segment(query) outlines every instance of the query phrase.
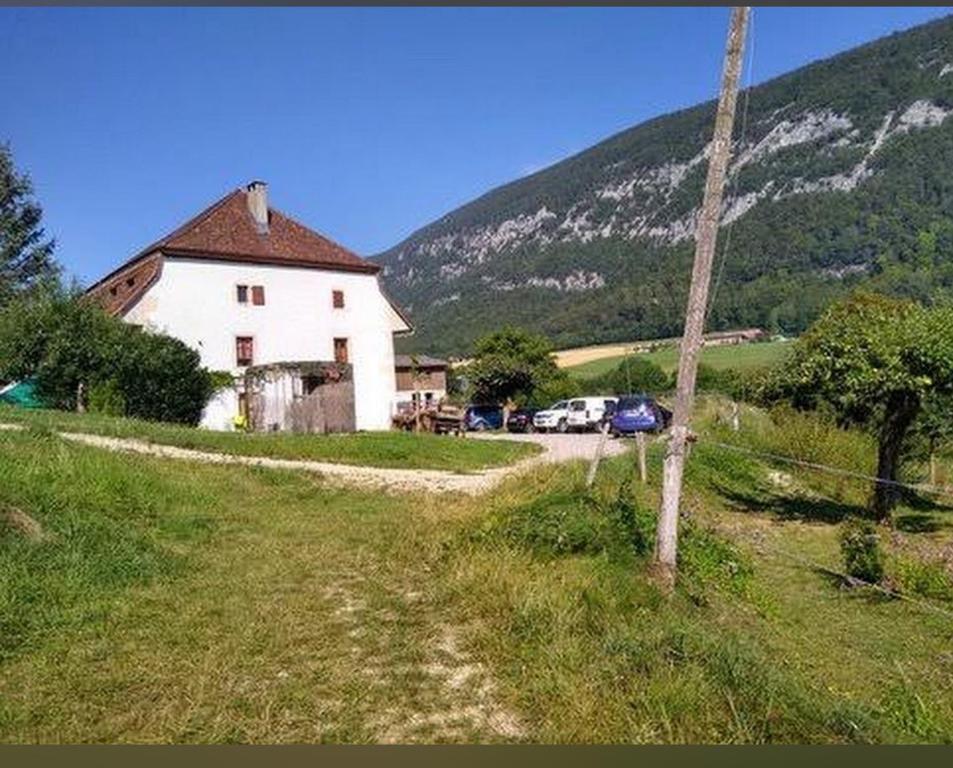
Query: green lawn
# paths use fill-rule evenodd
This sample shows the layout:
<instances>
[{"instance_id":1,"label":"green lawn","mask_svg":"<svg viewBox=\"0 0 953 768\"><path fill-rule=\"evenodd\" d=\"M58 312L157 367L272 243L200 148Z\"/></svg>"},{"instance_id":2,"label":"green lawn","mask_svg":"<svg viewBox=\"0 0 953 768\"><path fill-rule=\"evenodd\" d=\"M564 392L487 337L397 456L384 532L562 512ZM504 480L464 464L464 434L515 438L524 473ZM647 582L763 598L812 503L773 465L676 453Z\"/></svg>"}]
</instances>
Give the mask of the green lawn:
<instances>
[{"instance_id":1,"label":"green lawn","mask_svg":"<svg viewBox=\"0 0 953 768\"><path fill-rule=\"evenodd\" d=\"M393 431L327 435L238 433L213 431L168 424L91 414L80 414L50 410L29 410L0 405L0 422L27 424L39 430L73 431L144 440L150 442L215 452L287 459L298 459L370 466L415 469L430 469L465 472L509 464L540 451L538 446L512 441L487 441Z\"/></svg>"},{"instance_id":2,"label":"green lawn","mask_svg":"<svg viewBox=\"0 0 953 768\"><path fill-rule=\"evenodd\" d=\"M953 737L953 667L948 646L953 619L861 590L847 590L790 554L839 569L836 519L863 499L866 489L803 473L778 482L776 467L714 449L700 439L686 471L680 588L670 602L662 599L648 579L642 527L657 503L662 445L651 444L648 486L633 485L631 456L605 461L592 495L583 490L584 465L540 467L485 497L452 499L422 494L394 496L328 487L311 475L256 468L201 465L96 450L36 432L0 433L0 514L16 509L43 526L32 538L0 525L0 742L360 742L393 741L664 742L949 742ZM722 434L717 406L703 412L701 431L767 449L782 433L793 435L792 451L839 457L843 467L867 460L865 438L848 433L819 434L814 424L771 426L760 413L742 413L742 433ZM921 548L949 546L951 510L920 502L899 514L934 523L887 536L891 570ZM949 610L951 603L939 596L925 599Z\"/></svg>"},{"instance_id":3,"label":"green lawn","mask_svg":"<svg viewBox=\"0 0 953 768\"><path fill-rule=\"evenodd\" d=\"M769 365L779 360L790 347L790 342L776 342L769 342L719 346L702 348L701 362L717 369L725 369L746 370ZM623 360L624 356L616 356L593 361L568 368L568 372L575 377L586 378L603 374L616 368ZM673 345L641 356L647 358L668 372L676 370L678 363L678 347Z\"/></svg>"}]
</instances>

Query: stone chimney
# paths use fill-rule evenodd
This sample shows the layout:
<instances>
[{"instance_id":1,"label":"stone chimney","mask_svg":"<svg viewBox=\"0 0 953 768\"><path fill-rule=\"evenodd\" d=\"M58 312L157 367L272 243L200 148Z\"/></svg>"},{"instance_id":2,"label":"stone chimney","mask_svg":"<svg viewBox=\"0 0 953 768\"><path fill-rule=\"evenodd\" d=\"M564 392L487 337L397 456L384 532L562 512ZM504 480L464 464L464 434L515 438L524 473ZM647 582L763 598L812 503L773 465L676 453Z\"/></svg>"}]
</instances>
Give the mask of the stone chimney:
<instances>
[{"instance_id":1,"label":"stone chimney","mask_svg":"<svg viewBox=\"0 0 953 768\"><path fill-rule=\"evenodd\" d=\"M269 223L267 193L267 184L262 181L253 181L246 186L246 198L249 211L255 223L257 229L260 234L267 234L269 231Z\"/></svg>"}]
</instances>

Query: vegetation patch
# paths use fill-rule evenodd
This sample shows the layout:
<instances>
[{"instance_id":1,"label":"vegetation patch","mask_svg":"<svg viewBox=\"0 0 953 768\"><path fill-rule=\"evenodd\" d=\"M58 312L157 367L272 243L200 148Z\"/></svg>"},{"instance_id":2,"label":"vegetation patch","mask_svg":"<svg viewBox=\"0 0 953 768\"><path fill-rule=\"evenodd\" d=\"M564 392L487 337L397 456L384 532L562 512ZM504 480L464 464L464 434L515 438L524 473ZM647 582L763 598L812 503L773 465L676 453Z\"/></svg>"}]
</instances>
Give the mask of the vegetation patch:
<instances>
[{"instance_id":1,"label":"vegetation patch","mask_svg":"<svg viewBox=\"0 0 953 768\"><path fill-rule=\"evenodd\" d=\"M51 434L56 431L82 432L112 437L138 439L157 444L221 453L407 469L430 469L465 472L506 465L538 453L542 449L536 444L502 440L458 439L450 436L396 432L377 432L323 435L313 434L271 434L224 432L91 413L83 414L49 410L26 410L0 405L0 422L22 423L38 434Z\"/></svg>"}]
</instances>

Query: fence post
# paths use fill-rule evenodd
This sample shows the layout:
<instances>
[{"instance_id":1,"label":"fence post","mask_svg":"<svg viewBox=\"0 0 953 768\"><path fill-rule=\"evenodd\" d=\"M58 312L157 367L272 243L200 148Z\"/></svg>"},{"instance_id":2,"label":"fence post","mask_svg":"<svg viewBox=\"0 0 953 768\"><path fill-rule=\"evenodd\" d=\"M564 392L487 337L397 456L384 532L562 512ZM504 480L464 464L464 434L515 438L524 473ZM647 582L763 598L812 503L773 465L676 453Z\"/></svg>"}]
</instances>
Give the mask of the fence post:
<instances>
[{"instance_id":1,"label":"fence post","mask_svg":"<svg viewBox=\"0 0 953 768\"><path fill-rule=\"evenodd\" d=\"M640 431L636 433L636 437L640 478L643 484L647 483L646 455L646 450L645 433Z\"/></svg>"},{"instance_id":2,"label":"fence post","mask_svg":"<svg viewBox=\"0 0 953 768\"><path fill-rule=\"evenodd\" d=\"M600 438L597 445L596 451L591 462L587 475L586 484L587 488L591 488L595 478L598 465L602 455L609 428L609 423L607 420L602 427Z\"/></svg>"}]
</instances>

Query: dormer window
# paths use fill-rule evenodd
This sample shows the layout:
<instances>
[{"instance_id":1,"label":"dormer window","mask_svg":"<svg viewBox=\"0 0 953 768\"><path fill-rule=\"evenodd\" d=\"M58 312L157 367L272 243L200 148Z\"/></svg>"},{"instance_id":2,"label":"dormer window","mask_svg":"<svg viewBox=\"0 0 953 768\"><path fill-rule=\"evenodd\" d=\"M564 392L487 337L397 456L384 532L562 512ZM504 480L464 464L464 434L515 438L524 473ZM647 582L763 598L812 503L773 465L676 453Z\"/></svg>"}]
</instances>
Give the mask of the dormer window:
<instances>
[{"instance_id":1,"label":"dormer window","mask_svg":"<svg viewBox=\"0 0 953 768\"><path fill-rule=\"evenodd\" d=\"M343 290L332 290L332 300L333 308L338 309L342 309L345 307L345 303L344 294Z\"/></svg>"},{"instance_id":2,"label":"dormer window","mask_svg":"<svg viewBox=\"0 0 953 768\"><path fill-rule=\"evenodd\" d=\"M236 285L236 298L238 303L243 304L247 304L248 300L248 285Z\"/></svg>"}]
</instances>

